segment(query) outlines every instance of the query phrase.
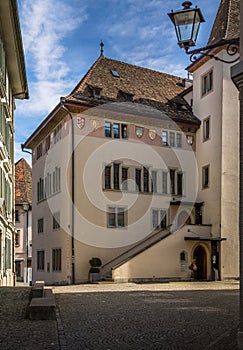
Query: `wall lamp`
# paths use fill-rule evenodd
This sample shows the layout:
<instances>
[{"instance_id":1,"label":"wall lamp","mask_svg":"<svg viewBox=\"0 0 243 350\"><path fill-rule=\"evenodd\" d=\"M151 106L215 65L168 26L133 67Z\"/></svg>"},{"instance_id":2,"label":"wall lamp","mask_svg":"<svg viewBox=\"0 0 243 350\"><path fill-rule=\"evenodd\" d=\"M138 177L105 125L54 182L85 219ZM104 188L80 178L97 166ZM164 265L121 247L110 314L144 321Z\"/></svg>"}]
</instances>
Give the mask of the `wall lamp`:
<instances>
[{"instance_id":1,"label":"wall lamp","mask_svg":"<svg viewBox=\"0 0 243 350\"><path fill-rule=\"evenodd\" d=\"M189 48L195 46L201 22L202 24L205 20L200 9L196 6L195 8L191 8L192 4L189 0L182 3L183 9L175 11L172 10L168 15L174 25L178 41L178 45L182 48L184 48L186 53L190 55L190 61L193 62L198 58L197 55L206 56L221 62L228 63L234 63L239 60L239 56L238 56L232 60L225 60L220 58L209 52L211 50L219 47L226 46L226 50L229 56L233 56L237 54L239 49L239 39L221 40L217 43L200 48L194 49L190 51Z\"/></svg>"}]
</instances>

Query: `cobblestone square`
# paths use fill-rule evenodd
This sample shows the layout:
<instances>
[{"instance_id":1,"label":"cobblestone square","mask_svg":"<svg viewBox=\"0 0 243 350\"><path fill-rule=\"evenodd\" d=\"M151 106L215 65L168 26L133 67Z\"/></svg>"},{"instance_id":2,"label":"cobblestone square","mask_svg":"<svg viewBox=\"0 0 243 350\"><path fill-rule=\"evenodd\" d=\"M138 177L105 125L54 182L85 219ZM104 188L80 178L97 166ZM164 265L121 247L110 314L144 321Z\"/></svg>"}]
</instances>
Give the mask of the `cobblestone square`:
<instances>
[{"instance_id":1,"label":"cobblestone square","mask_svg":"<svg viewBox=\"0 0 243 350\"><path fill-rule=\"evenodd\" d=\"M22 287L0 287L0 303L1 307L0 318L0 350L32 350L55 349L64 350L69 349L120 350L131 349L135 350L152 349L165 349L194 350L209 349L220 350L226 349L237 350L238 311L239 303L239 283L231 282L179 283L141 284L128 283L124 284L97 284L53 287L58 307L57 314L57 321L30 321L27 317L26 311L30 294L30 288Z\"/></svg>"}]
</instances>

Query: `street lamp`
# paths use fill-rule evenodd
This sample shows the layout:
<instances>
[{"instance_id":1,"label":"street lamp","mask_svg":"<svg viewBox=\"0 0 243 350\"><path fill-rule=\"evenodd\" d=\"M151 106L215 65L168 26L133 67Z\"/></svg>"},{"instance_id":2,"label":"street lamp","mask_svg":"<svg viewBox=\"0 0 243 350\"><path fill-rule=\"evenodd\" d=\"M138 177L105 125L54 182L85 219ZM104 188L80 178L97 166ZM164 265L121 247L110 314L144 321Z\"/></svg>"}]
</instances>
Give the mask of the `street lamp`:
<instances>
[{"instance_id":1,"label":"street lamp","mask_svg":"<svg viewBox=\"0 0 243 350\"><path fill-rule=\"evenodd\" d=\"M180 47L185 49L186 53L190 55L191 62L193 62L197 59L197 55L207 56L218 61L226 63L233 63L239 60L238 54L233 60L227 61L222 59L208 51L218 47L227 46L226 50L227 50L228 55L233 56L238 53L239 43L239 39L221 40L217 43L200 48L189 51L189 48L195 46L201 22L202 24L205 20L200 9L196 6L195 8L191 8L192 4L189 0L182 3L183 9L175 11L172 10L168 15L174 25L178 41L178 44Z\"/></svg>"},{"instance_id":2,"label":"street lamp","mask_svg":"<svg viewBox=\"0 0 243 350\"><path fill-rule=\"evenodd\" d=\"M186 1L182 3L183 9L174 12L173 10L168 14L175 27L177 37L179 46L187 51L191 46L195 46L201 22L205 22L205 21L200 9L196 7L195 8L191 8L192 3L190 1Z\"/></svg>"},{"instance_id":3,"label":"street lamp","mask_svg":"<svg viewBox=\"0 0 243 350\"><path fill-rule=\"evenodd\" d=\"M26 268L25 279L27 285L28 283L28 254L29 256L28 246L29 242L28 241L28 224L29 226L28 219L28 213L30 208L30 204L27 202L23 202L22 205L23 205L23 209L26 214L26 257L25 270Z\"/></svg>"}]
</instances>

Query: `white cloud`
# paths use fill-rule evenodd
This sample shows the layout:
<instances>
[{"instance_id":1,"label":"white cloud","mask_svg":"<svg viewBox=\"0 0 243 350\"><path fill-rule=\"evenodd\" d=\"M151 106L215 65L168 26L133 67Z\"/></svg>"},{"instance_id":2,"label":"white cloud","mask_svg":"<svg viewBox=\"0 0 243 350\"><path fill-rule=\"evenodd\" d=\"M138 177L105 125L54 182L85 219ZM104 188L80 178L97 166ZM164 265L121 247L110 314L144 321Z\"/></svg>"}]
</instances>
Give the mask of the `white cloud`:
<instances>
[{"instance_id":1,"label":"white cloud","mask_svg":"<svg viewBox=\"0 0 243 350\"><path fill-rule=\"evenodd\" d=\"M82 1L81 7L79 1L75 7L75 1L70 5L67 1L55 0L57 1L49 0L23 0L21 10L21 26L27 65L33 74L29 78L30 100L24 103L18 104L18 114L23 108L26 114L32 113L47 112L52 108L61 95L63 95L68 88L73 87L74 82L69 79L70 68L65 60L65 52L67 48L64 44L64 40L88 18L86 11L86 1Z\"/></svg>"}]
</instances>

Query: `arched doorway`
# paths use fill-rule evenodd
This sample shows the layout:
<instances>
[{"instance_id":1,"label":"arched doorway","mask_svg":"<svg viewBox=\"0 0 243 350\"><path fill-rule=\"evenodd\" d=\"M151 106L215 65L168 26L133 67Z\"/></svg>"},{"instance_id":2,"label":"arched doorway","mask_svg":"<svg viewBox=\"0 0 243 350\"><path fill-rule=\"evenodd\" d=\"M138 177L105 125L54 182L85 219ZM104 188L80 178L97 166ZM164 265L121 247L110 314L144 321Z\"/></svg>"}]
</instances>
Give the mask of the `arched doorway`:
<instances>
[{"instance_id":1,"label":"arched doorway","mask_svg":"<svg viewBox=\"0 0 243 350\"><path fill-rule=\"evenodd\" d=\"M195 279L200 280L206 280L207 278L207 255L204 247L200 245L196 247L194 251L193 258L196 261L197 269L195 276Z\"/></svg>"}]
</instances>

